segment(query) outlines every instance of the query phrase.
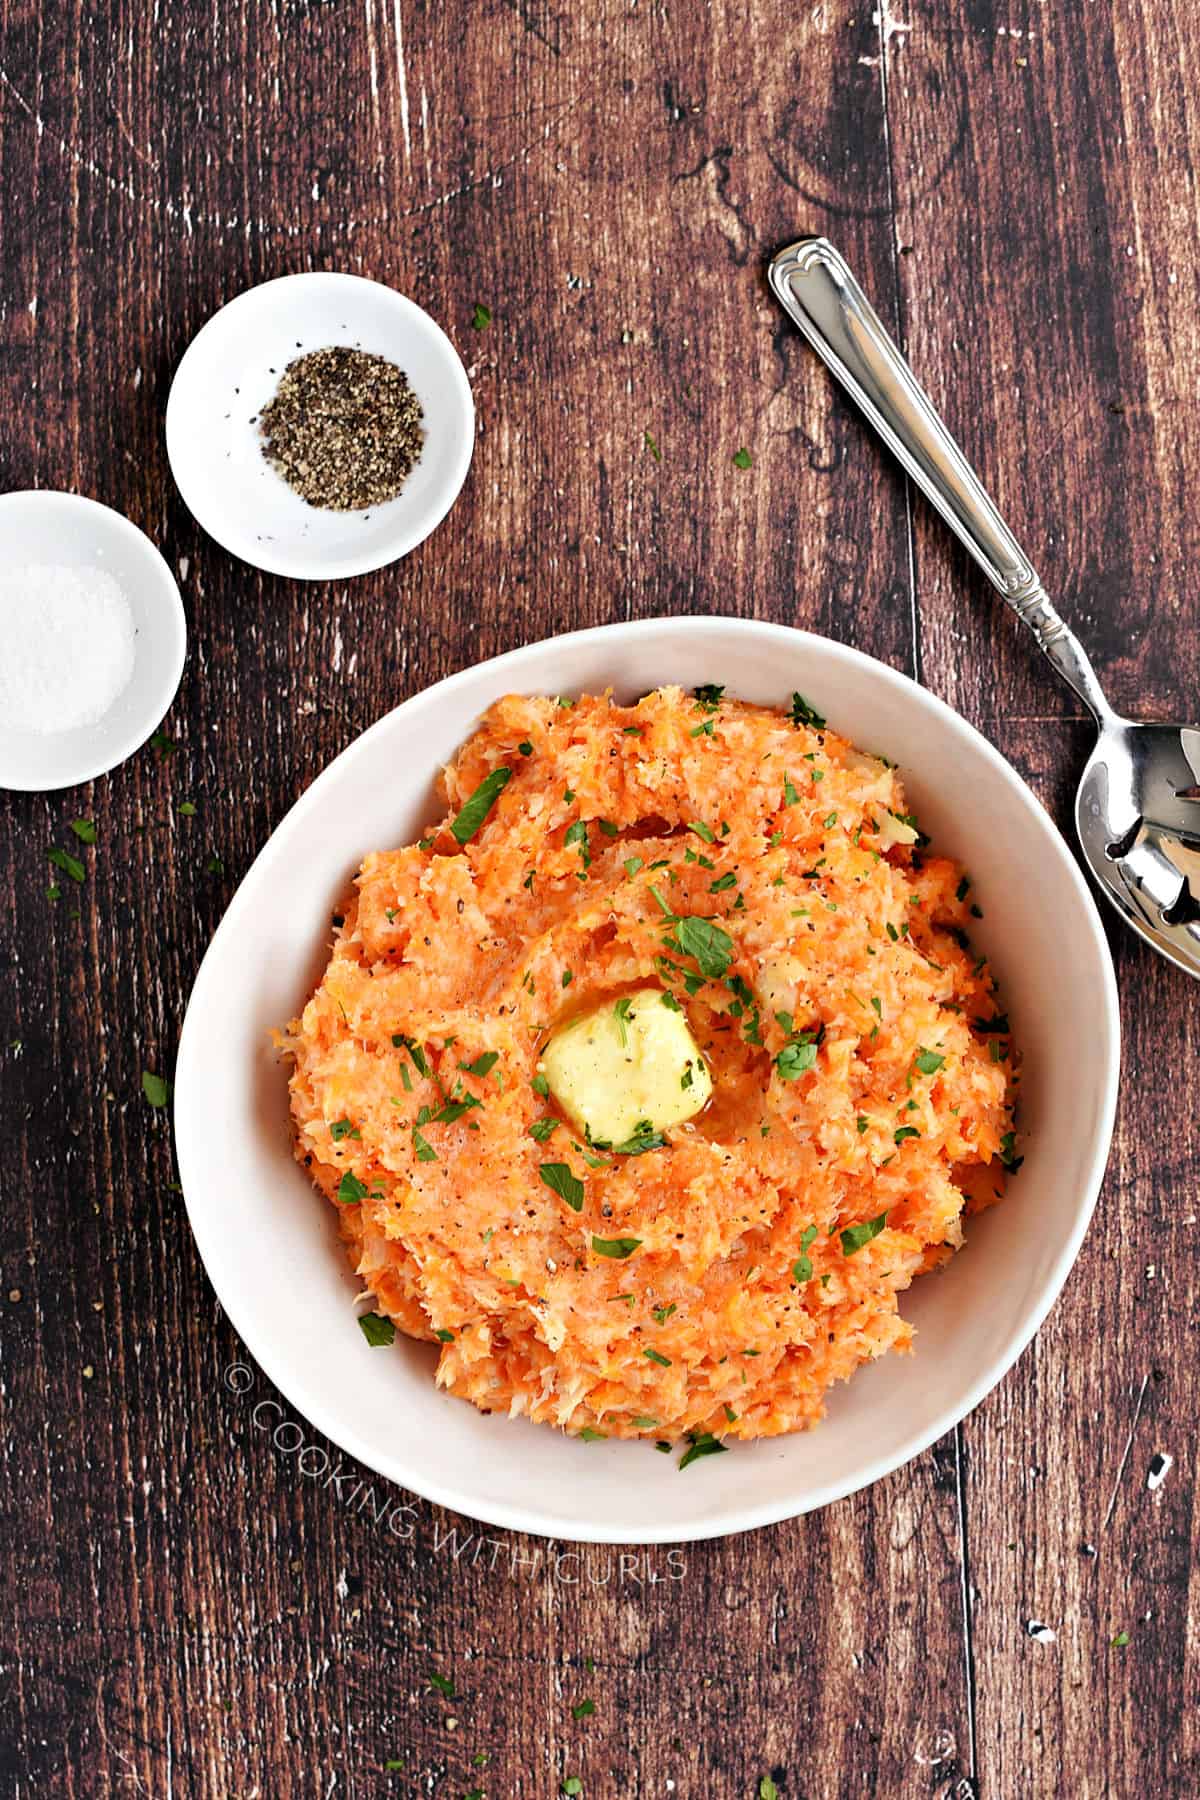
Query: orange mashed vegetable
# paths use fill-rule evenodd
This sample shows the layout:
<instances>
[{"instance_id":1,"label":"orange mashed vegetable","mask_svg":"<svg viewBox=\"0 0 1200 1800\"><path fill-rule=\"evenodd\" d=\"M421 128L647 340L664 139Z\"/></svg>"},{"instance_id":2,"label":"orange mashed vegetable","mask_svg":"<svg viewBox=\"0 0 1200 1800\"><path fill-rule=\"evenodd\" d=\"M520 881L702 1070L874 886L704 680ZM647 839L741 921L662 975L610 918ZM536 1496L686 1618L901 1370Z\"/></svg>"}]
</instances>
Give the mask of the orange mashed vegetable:
<instances>
[{"instance_id":1,"label":"orange mashed vegetable","mask_svg":"<svg viewBox=\"0 0 1200 1800\"><path fill-rule=\"evenodd\" d=\"M439 1344L438 1383L481 1408L607 1436L750 1438L807 1428L821 1418L830 1385L913 1337L897 1296L961 1245L963 1212L998 1198L1013 1149L1014 1054L988 968L966 942L972 904L962 869L895 826L906 805L896 770L857 751L797 701L793 714L667 687L625 707L602 695L566 702L512 695L496 703L441 778L447 812L417 844L366 856L317 990L285 1036L297 1155L336 1210L351 1261L379 1307L404 1333ZM655 983L677 996L714 1079L708 1108L643 1154L596 1154L533 1084L548 1034L581 1009ZM707 974L680 948L673 919L710 918L729 945L727 967ZM511 771L477 831L461 844L450 827L487 776ZM546 1161L567 1162L584 1189L576 1211L538 1175ZM529 1128L547 1116L560 1120L544 1143ZM617 1239L637 1242L624 1257L596 1251Z\"/></svg>"}]
</instances>

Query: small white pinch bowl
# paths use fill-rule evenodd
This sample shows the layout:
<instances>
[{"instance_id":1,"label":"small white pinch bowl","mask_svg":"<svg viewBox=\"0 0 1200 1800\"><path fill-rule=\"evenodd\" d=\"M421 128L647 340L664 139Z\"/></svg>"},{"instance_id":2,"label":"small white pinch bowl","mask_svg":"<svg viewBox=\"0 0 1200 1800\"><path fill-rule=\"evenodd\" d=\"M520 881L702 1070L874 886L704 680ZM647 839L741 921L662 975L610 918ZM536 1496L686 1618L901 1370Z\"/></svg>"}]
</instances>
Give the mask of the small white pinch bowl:
<instances>
[{"instance_id":1,"label":"small white pinch bowl","mask_svg":"<svg viewBox=\"0 0 1200 1800\"><path fill-rule=\"evenodd\" d=\"M95 569L111 576L122 589L134 621L134 665L128 682L99 720L68 730L43 733L14 728L0 717L0 789L41 792L67 788L93 779L119 765L151 735L170 705L179 684L186 653L186 624L178 586L160 552L132 522L106 505L74 493L51 490L23 490L0 495L0 558L8 569L33 564Z\"/></svg>"},{"instance_id":2,"label":"small white pinch bowl","mask_svg":"<svg viewBox=\"0 0 1200 1800\"><path fill-rule=\"evenodd\" d=\"M394 563L423 541L444 518L460 491L472 457L475 409L465 369L447 335L416 303L383 284L346 273L314 272L281 277L247 290L222 307L196 334L178 365L166 407L166 441L170 465L181 495L199 524L224 548L259 569L297 579L326 580L352 577ZM257 421L288 365L303 355L330 346L351 346L386 358L403 369L423 408L424 445L419 459L396 499L364 511L340 512L311 506L294 492L265 459Z\"/></svg>"},{"instance_id":3,"label":"small white pinch bowl","mask_svg":"<svg viewBox=\"0 0 1200 1800\"><path fill-rule=\"evenodd\" d=\"M850 1494L907 1463L982 1401L1028 1344L1061 1289L1083 1238L1107 1162L1120 1067L1116 981L1095 904L1065 842L1024 782L977 731L913 681L849 647L780 626L712 616L613 625L540 642L461 672L407 701L364 733L314 781L273 834L236 894L196 977L175 1069L178 1162L193 1230L215 1290L250 1352L297 1412L358 1461L429 1500L495 1525L565 1540L649 1544L717 1537L798 1515ZM1024 1062L1018 1145L1026 1160L1002 1204L969 1222L964 1251L901 1296L902 1312L916 1324L915 1355L885 1357L830 1394L827 1419L812 1432L742 1444L684 1469L645 1442L583 1442L526 1421L485 1415L434 1387L434 1353L400 1334L390 1349L369 1348L354 1321L358 1282L344 1258L332 1213L292 1157L285 1075L268 1033L298 1013L327 960L331 912L366 851L412 842L431 815L431 781L493 701L509 692L568 694L612 688L623 701L667 682L690 687L717 680L735 697L784 706L797 688L851 740L900 762L907 795L937 847L966 863L984 914L976 938L995 968ZM282 1417L266 1385L241 1403L268 1402L255 1422L270 1432ZM235 1391L256 1386L254 1371L236 1364L226 1381Z\"/></svg>"}]
</instances>

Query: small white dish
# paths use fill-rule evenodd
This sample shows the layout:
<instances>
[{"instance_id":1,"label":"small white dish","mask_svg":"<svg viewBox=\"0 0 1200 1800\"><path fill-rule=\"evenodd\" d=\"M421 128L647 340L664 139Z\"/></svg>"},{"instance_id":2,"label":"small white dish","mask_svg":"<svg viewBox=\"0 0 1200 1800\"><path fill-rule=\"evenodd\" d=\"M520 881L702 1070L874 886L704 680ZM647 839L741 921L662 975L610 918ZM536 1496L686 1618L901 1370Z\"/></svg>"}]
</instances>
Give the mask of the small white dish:
<instances>
[{"instance_id":1,"label":"small white dish","mask_svg":"<svg viewBox=\"0 0 1200 1800\"><path fill-rule=\"evenodd\" d=\"M462 487L474 447L474 404L463 363L443 330L414 302L381 283L344 273L316 272L282 277L249 289L225 305L198 331L181 360L172 383L166 411L166 440L171 469L184 501L202 527L224 548L262 570L300 579L329 580L362 574L399 560L427 537L448 512ZM424 410L422 454L397 498L368 511L340 512L313 507L299 497L263 457L257 420L290 362L327 346L351 346L389 359L404 371Z\"/></svg>"},{"instance_id":2,"label":"small white dish","mask_svg":"<svg viewBox=\"0 0 1200 1800\"><path fill-rule=\"evenodd\" d=\"M465 670L409 700L364 733L309 786L254 862L210 945L190 999L175 1072L176 1150L191 1223L214 1289L249 1351L296 1408L352 1457L432 1501L499 1526L571 1540L656 1544L719 1536L800 1514L842 1497L900 1467L951 1428L996 1385L1035 1333L1065 1281L1089 1220L1108 1157L1119 1071L1119 1023L1114 972L1094 901L1065 842L1024 782L977 731L913 681L851 648L780 626L714 616L622 624L560 636ZM285 1075L268 1034L299 1012L327 960L331 914L366 851L411 842L430 816L431 778L473 729L486 706L509 692L567 694L611 688L625 701L666 682L691 687L717 679L736 697L782 705L797 688L852 741L900 761L907 796L938 847L967 863L985 916L975 935L995 968L1024 1062L1018 1144L1026 1162L1000 1205L968 1222L966 1249L902 1296L902 1312L918 1327L914 1356L886 1356L831 1393L827 1419L812 1432L742 1444L684 1470L642 1442L587 1443L527 1421L485 1414L436 1388L430 1348L399 1336L389 1350L368 1348L354 1322L359 1283L345 1259L332 1212L293 1158Z\"/></svg>"},{"instance_id":3,"label":"small white dish","mask_svg":"<svg viewBox=\"0 0 1200 1800\"><path fill-rule=\"evenodd\" d=\"M122 590L133 618L134 656L131 678L98 720L71 729L46 733L13 727L0 717L0 789L41 792L70 787L93 779L120 764L149 737L170 706L182 673L186 648L185 618L178 587L165 560L148 538L124 516L96 501L72 493L48 490L25 490L0 495L0 558L8 570L30 565L94 569L110 575Z\"/></svg>"}]
</instances>

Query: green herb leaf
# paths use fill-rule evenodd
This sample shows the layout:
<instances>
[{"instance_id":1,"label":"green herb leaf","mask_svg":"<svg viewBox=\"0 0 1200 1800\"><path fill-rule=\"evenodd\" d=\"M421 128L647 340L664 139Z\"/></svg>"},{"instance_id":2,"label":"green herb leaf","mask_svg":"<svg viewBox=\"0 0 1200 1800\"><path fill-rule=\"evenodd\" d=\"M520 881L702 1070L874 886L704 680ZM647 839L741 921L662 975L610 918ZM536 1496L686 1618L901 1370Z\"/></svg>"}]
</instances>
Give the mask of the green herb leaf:
<instances>
[{"instance_id":1,"label":"green herb leaf","mask_svg":"<svg viewBox=\"0 0 1200 1800\"><path fill-rule=\"evenodd\" d=\"M442 1328L437 1328L434 1333L435 1337L440 1341L444 1343L450 1343L455 1341L454 1333L448 1329Z\"/></svg>"},{"instance_id":2,"label":"green herb leaf","mask_svg":"<svg viewBox=\"0 0 1200 1800\"><path fill-rule=\"evenodd\" d=\"M663 1135L654 1129L649 1120L641 1120L632 1135L623 1142L614 1146L614 1155L637 1155L653 1150L663 1148L666 1141Z\"/></svg>"},{"instance_id":3,"label":"green herb leaf","mask_svg":"<svg viewBox=\"0 0 1200 1800\"><path fill-rule=\"evenodd\" d=\"M82 818L69 821L69 828L82 843L93 846L97 840L97 828L94 821Z\"/></svg>"},{"instance_id":4,"label":"green herb leaf","mask_svg":"<svg viewBox=\"0 0 1200 1800\"><path fill-rule=\"evenodd\" d=\"M171 1084L160 1076L149 1071L143 1071L141 1079L142 1091L149 1104L156 1109L166 1106L171 1096Z\"/></svg>"},{"instance_id":5,"label":"green herb leaf","mask_svg":"<svg viewBox=\"0 0 1200 1800\"><path fill-rule=\"evenodd\" d=\"M358 1204L368 1193L367 1186L355 1176L351 1170L346 1170L341 1179L337 1192L337 1201L343 1205Z\"/></svg>"},{"instance_id":6,"label":"green herb leaf","mask_svg":"<svg viewBox=\"0 0 1200 1800\"><path fill-rule=\"evenodd\" d=\"M583 868L589 868L591 861L591 857L588 836L588 826L586 821L580 819L571 824L565 833L564 842L565 847L577 846Z\"/></svg>"},{"instance_id":7,"label":"green herb leaf","mask_svg":"<svg viewBox=\"0 0 1200 1800\"><path fill-rule=\"evenodd\" d=\"M758 1800L779 1800L779 1790L773 1779L768 1775L764 1775L760 1780L758 1792Z\"/></svg>"},{"instance_id":8,"label":"green herb leaf","mask_svg":"<svg viewBox=\"0 0 1200 1800\"><path fill-rule=\"evenodd\" d=\"M491 1071L499 1059L498 1053L492 1052L482 1053L474 1062L459 1062L458 1067L461 1071L480 1078L486 1077Z\"/></svg>"},{"instance_id":9,"label":"green herb leaf","mask_svg":"<svg viewBox=\"0 0 1200 1800\"><path fill-rule=\"evenodd\" d=\"M1115 1633L1111 1640L1111 1645L1114 1647L1124 1648L1130 1643L1130 1637L1128 1631L1122 1630Z\"/></svg>"},{"instance_id":10,"label":"green herb leaf","mask_svg":"<svg viewBox=\"0 0 1200 1800\"><path fill-rule=\"evenodd\" d=\"M792 696L791 715L792 723L797 726L804 725L816 730L825 728L826 721L799 692L794 692Z\"/></svg>"},{"instance_id":11,"label":"green herb leaf","mask_svg":"<svg viewBox=\"0 0 1200 1800\"><path fill-rule=\"evenodd\" d=\"M904 1126L893 1131L894 1142L898 1145L907 1139L920 1137L920 1133L917 1128L910 1126Z\"/></svg>"},{"instance_id":12,"label":"green herb leaf","mask_svg":"<svg viewBox=\"0 0 1200 1800\"><path fill-rule=\"evenodd\" d=\"M801 1074L815 1067L817 1059L817 1047L815 1043L802 1041L786 1044L775 1058L775 1066L781 1079L787 1081L797 1080Z\"/></svg>"},{"instance_id":13,"label":"green herb leaf","mask_svg":"<svg viewBox=\"0 0 1200 1800\"><path fill-rule=\"evenodd\" d=\"M419 1129L414 1128L413 1135L414 1150L418 1161L423 1162L432 1162L438 1160L435 1151Z\"/></svg>"},{"instance_id":14,"label":"green herb leaf","mask_svg":"<svg viewBox=\"0 0 1200 1800\"><path fill-rule=\"evenodd\" d=\"M632 1005L632 999L624 996L615 1003L614 1010L621 1045L624 1049L628 1044L628 1035L627 1022L629 1018Z\"/></svg>"},{"instance_id":15,"label":"green herb leaf","mask_svg":"<svg viewBox=\"0 0 1200 1800\"><path fill-rule=\"evenodd\" d=\"M576 1212L582 1209L585 1191L584 1184L574 1173L569 1164L562 1162L540 1164L539 1170L540 1179L549 1189L561 1198Z\"/></svg>"},{"instance_id":16,"label":"green herb leaf","mask_svg":"<svg viewBox=\"0 0 1200 1800\"><path fill-rule=\"evenodd\" d=\"M697 835L705 842L711 844L716 843L715 835L709 826L702 821L689 821L686 828Z\"/></svg>"},{"instance_id":17,"label":"green herb leaf","mask_svg":"<svg viewBox=\"0 0 1200 1800\"><path fill-rule=\"evenodd\" d=\"M806 1283L812 1279L813 1267L811 1260L807 1253L817 1234L816 1224L811 1224L805 1230L801 1238L800 1249L801 1253L792 1266L792 1278L799 1284Z\"/></svg>"},{"instance_id":18,"label":"green herb leaf","mask_svg":"<svg viewBox=\"0 0 1200 1800\"><path fill-rule=\"evenodd\" d=\"M648 427L644 432L644 446L650 453L653 457L655 461L661 463L661 452Z\"/></svg>"},{"instance_id":19,"label":"green herb leaf","mask_svg":"<svg viewBox=\"0 0 1200 1800\"><path fill-rule=\"evenodd\" d=\"M728 1447L709 1433L689 1433L689 1448L680 1459L678 1466L681 1471L698 1459L707 1456L726 1452Z\"/></svg>"},{"instance_id":20,"label":"green herb leaf","mask_svg":"<svg viewBox=\"0 0 1200 1800\"><path fill-rule=\"evenodd\" d=\"M361 1138L361 1131L354 1126L350 1119L345 1117L333 1122L330 1126L331 1137L335 1143L342 1141L345 1137Z\"/></svg>"},{"instance_id":21,"label":"green herb leaf","mask_svg":"<svg viewBox=\"0 0 1200 1800\"><path fill-rule=\"evenodd\" d=\"M702 684L693 690L695 700L699 705L707 710L715 710L721 703L724 693L724 685L712 684Z\"/></svg>"},{"instance_id":22,"label":"green herb leaf","mask_svg":"<svg viewBox=\"0 0 1200 1800\"><path fill-rule=\"evenodd\" d=\"M197 810L195 804L189 801L185 801L180 803L177 810L183 817L192 817L196 816Z\"/></svg>"},{"instance_id":23,"label":"green herb leaf","mask_svg":"<svg viewBox=\"0 0 1200 1800\"><path fill-rule=\"evenodd\" d=\"M790 807L798 803L799 793L789 776L785 776L783 792L783 803L785 807Z\"/></svg>"},{"instance_id":24,"label":"green herb leaf","mask_svg":"<svg viewBox=\"0 0 1200 1800\"><path fill-rule=\"evenodd\" d=\"M662 1307L654 1309L652 1315L658 1325L663 1325L671 1315L677 1311L677 1303L671 1303Z\"/></svg>"},{"instance_id":25,"label":"green herb leaf","mask_svg":"<svg viewBox=\"0 0 1200 1800\"><path fill-rule=\"evenodd\" d=\"M724 977L734 954L734 944L732 938L710 918L701 916L679 918L676 924L676 936L681 952L695 960L702 974L711 979Z\"/></svg>"},{"instance_id":26,"label":"green herb leaf","mask_svg":"<svg viewBox=\"0 0 1200 1800\"><path fill-rule=\"evenodd\" d=\"M915 1065L922 1074L931 1075L941 1069L945 1062L945 1056L929 1050L921 1050L915 1058Z\"/></svg>"},{"instance_id":27,"label":"green herb leaf","mask_svg":"<svg viewBox=\"0 0 1200 1800\"><path fill-rule=\"evenodd\" d=\"M709 890L712 893L719 893L737 885L737 872L730 871L711 882Z\"/></svg>"},{"instance_id":28,"label":"green herb leaf","mask_svg":"<svg viewBox=\"0 0 1200 1800\"><path fill-rule=\"evenodd\" d=\"M663 1355L653 1348L648 1348L643 1351L644 1357L662 1367L671 1367L671 1359Z\"/></svg>"},{"instance_id":29,"label":"green herb leaf","mask_svg":"<svg viewBox=\"0 0 1200 1800\"><path fill-rule=\"evenodd\" d=\"M626 877L630 879L644 866L644 859L636 855L625 860L623 864Z\"/></svg>"},{"instance_id":30,"label":"green herb leaf","mask_svg":"<svg viewBox=\"0 0 1200 1800\"><path fill-rule=\"evenodd\" d=\"M747 448L742 447L734 454L732 459L734 466L741 470L749 469L752 464L751 454Z\"/></svg>"},{"instance_id":31,"label":"green herb leaf","mask_svg":"<svg viewBox=\"0 0 1200 1800\"><path fill-rule=\"evenodd\" d=\"M395 1326L391 1320L374 1312L369 1312L359 1316L358 1324L369 1345L373 1347L381 1347L393 1345L395 1338Z\"/></svg>"},{"instance_id":32,"label":"green herb leaf","mask_svg":"<svg viewBox=\"0 0 1200 1800\"><path fill-rule=\"evenodd\" d=\"M460 845L466 844L480 829L511 777L512 770L507 767L499 767L486 777L470 796L450 826L451 833Z\"/></svg>"},{"instance_id":33,"label":"green herb leaf","mask_svg":"<svg viewBox=\"0 0 1200 1800\"><path fill-rule=\"evenodd\" d=\"M455 1685L453 1679L429 1670L428 1677L431 1689L438 1691L448 1698L455 1698Z\"/></svg>"},{"instance_id":34,"label":"green herb leaf","mask_svg":"<svg viewBox=\"0 0 1200 1800\"><path fill-rule=\"evenodd\" d=\"M478 332L482 332L491 324L493 316L491 309L483 303L476 302L473 309L472 320L472 327Z\"/></svg>"},{"instance_id":35,"label":"green herb leaf","mask_svg":"<svg viewBox=\"0 0 1200 1800\"><path fill-rule=\"evenodd\" d=\"M544 1143L558 1126L559 1121L550 1114L533 1121L528 1129L528 1133L537 1143Z\"/></svg>"},{"instance_id":36,"label":"green herb leaf","mask_svg":"<svg viewBox=\"0 0 1200 1800\"><path fill-rule=\"evenodd\" d=\"M83 863L66 850L55 847L47 851L48 860L77 884L85 881L86 873Z\"/></svg>"},{"instance_id":37,"label":"green herb leaf","mask_svg":"<svg viewBox=\"0 0 1200 1800\"><path fill-rule=\"evenodd\" d=\"M629 1237L607 1239L594 1235L591 1239L592 1250L598 1255L615 1260L623 1260L632 1255L641 1244L642 1240Z\"/></svg>"},{"instance_id":38,"label":"green herb leaf","mask_svg":"<svg viewBox=\"0 0 1200 1800\"><path fill-rule=\"evenodd\" d=\"M549 1095L549 1085L546 1077L538 1072L531 1080L531 1088L540 1096L544 1098Z\"/></svg>"},{"instance_id":39,"label":"green herb leaf","mask_svg":"<svg viewBox=\"0 0 1200 1800\"><path fill-rule=\"evenodd\" d=\"M886 1225L887 1209L872 1220L855 1225L842 1231L840 1237L844 1255L848 1257L854 1254L880 1234Z\"/></svg>"}]
</instances>

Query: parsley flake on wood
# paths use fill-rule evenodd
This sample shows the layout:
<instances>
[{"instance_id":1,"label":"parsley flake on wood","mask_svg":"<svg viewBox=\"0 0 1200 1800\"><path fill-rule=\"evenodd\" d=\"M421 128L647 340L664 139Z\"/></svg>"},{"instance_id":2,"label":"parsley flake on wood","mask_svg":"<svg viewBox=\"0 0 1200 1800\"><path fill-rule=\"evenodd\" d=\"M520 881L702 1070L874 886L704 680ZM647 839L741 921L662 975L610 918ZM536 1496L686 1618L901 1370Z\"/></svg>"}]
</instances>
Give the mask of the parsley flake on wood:
<instances>
[{"instance_id":1,"label":"parsley flake on wood","mask_svg":"<svg viewBox=\"0 0 1200 1800\"><path fill-rule=\"evenodd\" d=\"M644 447L653 457L655 461L661 463L662 458L660 450L648 427L644 432Z\"/></svg>"},{"instance_id":2,"label":"parsley flake on wood","mask_svg":"<svg viewBox=\"0 0 1200 1800\"><path fill-rule=\"evenodd\" d=\"M383 1347L393 1345L395 1337L395 1327L392 1321L374 1312L369 1312L358 1317L358 1324L368 1344L374 1347Z\"/></svg>"},{"instance_id":3,"label":"parsley flake on wood","mask_svg":"<svg viewBox=\"0 0 1200 1800\"><path fill-rule=\"evenodd\" d=\"M167 1105L171 1094L171 1084L160 1076L149 1071L143 1071L141 1081L143 1094L152 1108L158 1109Z\"/></svg>"},{"instance_id":4,"label":"parsley flake on wood","mask_svg":"<svg viewBox=\"0 0 1200 1800\"><path fill-rule=\"evenodd\" d=\"M743 446L732 456L733 465L740 470L749 469L752 465L752 457L750 451Z\"/></svg>"},{"instance_id":5,"label":"parsley flake on wood","mask_svg":"<svg viewBox=\"0 0 1200 1800\"><path fill-rule=\"evenodd\" d=\"M48 860L65 874L73 881L80 884L85 881L86 873L83 863L69 852L54 846L47 852Z\"/></svg>"},{"instance_id":6,"label":"parsley flake on wood","mask_svg":"<svg viewBox=\"0 0 1200 1800\"><path fill-rule=\"evenodd\" d=\"M83 818L79 818L69 821L69 828L81 842L87 845L94 845L97 840L97 827L93 821Z\"/></svg>"},{"instance_id":7,"label":"parsley flake on wood","mask_svg":"<svg viewBox=\"0 0 1200 1800\"><path fill-rule=\"evenodd\" d=\"M758 1800L779 1800L779 1789L770 1775L764 1775L760 1780L758 1792Z\"/></svg>"},{"instance_id":8,"label":"parsley flake on wood","mask_svg":"<svg viewBox=\"0 0 1200 1800\"><path fill-rule=\"evenodd\" d=\"M848 1257L854 1254L880 1234L886 1225L887 1209L872 1220L841 1230L840 1237L844 1255Z\"/></svg>"},{"instance_id":9,"label":"parsley flake on wood","mask_svg":"<svg viewBox=\"0 0 1200 1800\"><path fill-rule=\"evenodd\" d=\"M567 1205L577 1212L582 1210L585 1191L583 1182L575 1175L569 1164L562 1162L540 1164L539 1175L543 1184L565 1201Z\"/></svg>"},{"instance_id":10,"label":"parsley flake on wood","mask_svg":"<svg viewBox=\"0 0 1200 1800\"><path fill-rule=\"evenodd\" d=\"M484 303L476 302L473 309L471 325L477 332L481 332L490 326L493 316L491 309Z\"/></svg>"},{"instance_id":11,"label":"parsley flake on wood","mask_svg":"<svg viewBox=\"0 0 1200 1800\"><path fill-rule=\"evenodd\" d=\"M450 826L451 833L460 845L465 845L480 829L511 777L512 770L507 767L498 767L484 779L467 800Z\"/></svg>"},{"instance_id":12,"label":"parsley flake on wood","mask_svg":"<svg viewBox=\"0 0 1200 1800\"><path fill-rule=\"evenodd\" d=\"M630 1237L607 1239L592 1235L591 1242L592 1250L598 1255L615 1260L625 1260L641 1246L642 1240Z\"/></svg>"},{"instance_id":13,"label":"parsley flake on wood","mask_svg":"<svg viewBox=\"0 0 1200 1800\"><path fill-rule=\"evenodd\" d=\"M448 1698L452 1699L456 1697L455 1686L453 1679L440 1674L435 1671L428 1671L428 1678L431 1690L436 1690Z\"/></svg>"}]
</instances>

